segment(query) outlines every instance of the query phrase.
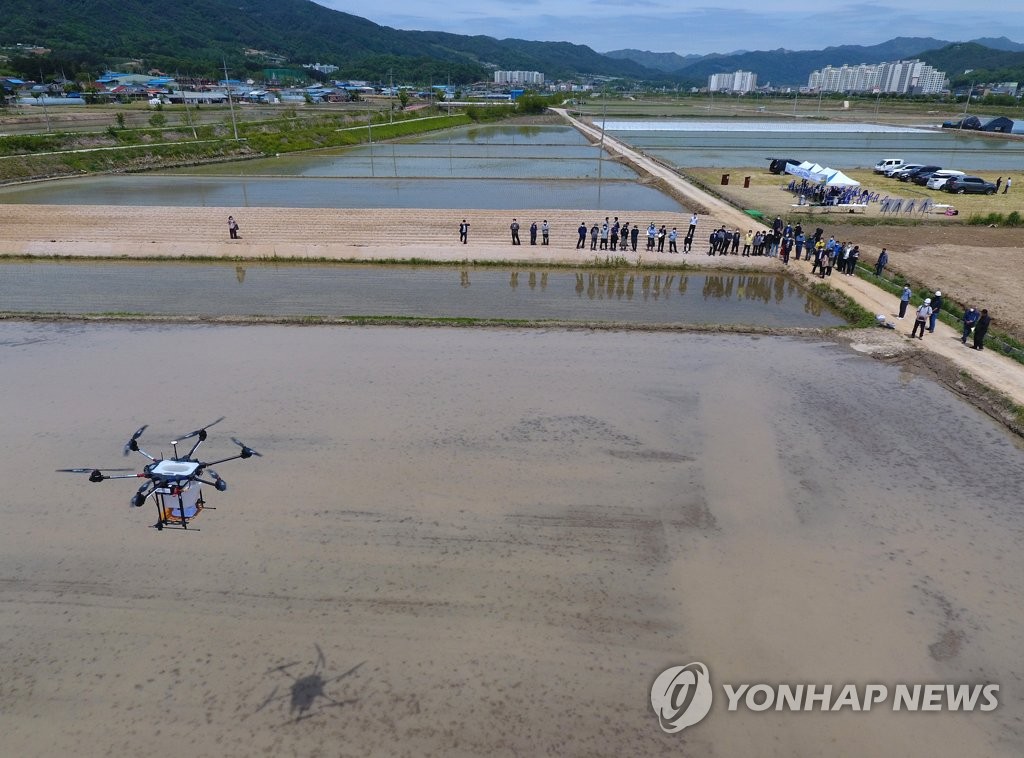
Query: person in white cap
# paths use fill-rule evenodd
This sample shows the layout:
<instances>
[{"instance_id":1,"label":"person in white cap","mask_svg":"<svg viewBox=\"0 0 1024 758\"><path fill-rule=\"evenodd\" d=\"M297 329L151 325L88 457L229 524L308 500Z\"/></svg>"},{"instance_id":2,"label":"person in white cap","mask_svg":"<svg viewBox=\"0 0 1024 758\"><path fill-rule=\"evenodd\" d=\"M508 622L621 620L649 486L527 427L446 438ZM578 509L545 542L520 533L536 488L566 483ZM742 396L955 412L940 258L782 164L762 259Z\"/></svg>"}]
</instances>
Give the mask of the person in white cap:
<instances>
[{"instance_id":1,"label":"person in white cap","mask_svg":"<svg viewBox=\"0 0 1024 758\"><path fill-rule=\"evenodd\" d=\"M931 302L932 312L929 321L929 332L934 333L936 323L943 301L941 290L936 290Z\"/></svg>"},{"instance_id":2,"label":"person in white cap","mask_svg":"<svg viewBox=\"0 0 1024 758\"><path fill-rule=\"evenodd\" d=\"M923 335L925 331L928 320L932 314L931 299L927 297L921 306L917 310L914 327L912 331L911 338L916 336L920 339L923 339ZM918 336L918 330L920 327L920 335Z\"/></svg>"}]
</instances>

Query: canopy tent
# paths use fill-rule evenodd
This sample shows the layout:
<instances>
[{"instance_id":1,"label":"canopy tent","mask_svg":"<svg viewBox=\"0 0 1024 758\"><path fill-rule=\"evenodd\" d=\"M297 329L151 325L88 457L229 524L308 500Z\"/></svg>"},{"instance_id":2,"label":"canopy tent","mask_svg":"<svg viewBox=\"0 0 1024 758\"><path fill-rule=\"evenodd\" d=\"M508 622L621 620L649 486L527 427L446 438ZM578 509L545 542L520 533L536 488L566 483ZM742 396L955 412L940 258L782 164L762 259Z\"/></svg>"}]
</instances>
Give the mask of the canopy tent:
<instances>
[{"instance_id":1,"label":"canopy tent","mask_svg":"<svg viewBox=\"0 0 1024 758\"><path fill-rule=\"evenodd\" d=\"M785 171L796 176L831 187L854 187L861 186L859 182L848 177L841 171L827 167L823 167L816 163L806 161L797 165L787 165Z\"/></svg>"},{"instance_id":2,"label":"canopy tent","mask_svg":"<svg viewBox=\"0 0 1024 758\"><path fill-rule=\"evenodd\" d=\"M823 167L816 163L806 161L798 165L794 165L790 164L786 166L785 171L798 177L816 182L822 181L832 170Z\"/></svg>"},{"instance_id":3,"label":"canopy tent","mask_svg":"<svg viewBox=\"0 0 1024 758\"><path fill-rule=\"evenodd\" d=\"M852 179L845 175L842 171L837 170L825 179L826 186L833 187L855 187L860 186L860 182Z\"/></svg>"}]
</instances>

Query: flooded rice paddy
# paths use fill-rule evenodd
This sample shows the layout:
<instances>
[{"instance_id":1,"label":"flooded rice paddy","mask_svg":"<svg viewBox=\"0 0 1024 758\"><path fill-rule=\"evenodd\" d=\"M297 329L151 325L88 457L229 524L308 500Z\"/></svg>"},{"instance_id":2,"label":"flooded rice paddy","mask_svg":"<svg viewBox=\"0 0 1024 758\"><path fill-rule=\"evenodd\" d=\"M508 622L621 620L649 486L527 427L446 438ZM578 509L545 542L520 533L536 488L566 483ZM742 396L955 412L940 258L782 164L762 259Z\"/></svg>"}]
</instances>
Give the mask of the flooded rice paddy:
<instances>
[{"instance_id":1,"label":"flooded rice paddy","mask_svg":"<svg viewBox=\"0 0 1024 758\"><path fill-rule=\"evenodd\" d=\"M1000 427L927 378L823 342L719 335L365 328L69 325L0 323L0 412L9 446L0 463L5 488L0 570L5 686L0 692L5 747L12 755L175 755L185 741L195 754L330 753L342 745L352 754L536 755L551 751L596 755L749 755L839 755L1020 756L1024 751L1019 631L1024 621L1019 483L1024 475L1024 452ZM666 666L705 662L719 695L721 682L867 683L997 682L1001 707L990 713L730 712L717 700L707 720L681 734L663 734L649 704L651 682ZM233 454L229 436L237 435L265 456L216 467L230 484L189 535L151 530L152 508L128 509L132 482L91 483L53 468L141 463L119 454L127 435L146 422L145 448L166 451L168 439L224 415L201 450L212 457Z\"/></svg>"},{"instance_id":2,"label":"flooded rice paddy","mask_svg":"<svg viewBox=\"0 0 1024 758\"><path fill-rule=\"evenodd\" d=\"M653 123L617 121L606 124L609 133L634 147L679 167L766 167L772 157L791 157L843 169L872 167L884 157L901 157L910 162L939 165L965 170L1024 171L1024 141L997 136L980 136L976 133L934 129L880 128L876 125L779 122L693 120L686 122Z\"/></svg>"},{"instance_id":3,"label":"flooded rice paddy","mask_svg":"<svg viewBox=\"0 0 1024 758\"><path fill-rule=\"evenodd\" d=\"M570 127L466 127L389 143L171 170L143 175L91 177L0 189L0 202L43 204L90 204L140 206L384 208L538 208L583 209L606 208L676 212L683 210L677 201L640 182L635 171L613 160Z\"/></svg>"},{"instance_id":4,"label":"flooded rice paddy","mask_svg":"<svg viewBox=\"0 0 1024 758\"><path fill-rule=\"evenodd\" d=\"M336 265L316 265L40 262L0 264L0 304L8 312L112 313L204 316L394 316L447 318L557 320L643 324L744 324L771 327L828 327L844 322L819 300L780 274L698 274L578 270Z\"/></svg>"},{"instance_id":5,"label":"flooded rice paddy","mask_svg":"<svg viewBox=\"0 0 1024 758\"><path fill-rule=\"evenodd\" d=\"M725 335L591 331L43 323L0 321L0 412L8 445L0 463L5 489L0 547L0 648L5 671L0 704L4 748L13 755L177 755L184 743L195 755L380 754L786 755L1023 755L1021 646L1024 449L998 425L928 378L819 340ZM760 275L340 266L38 263L0 267L2 309L184 314L323 313L827 326L839 319L783 278ZM285 162L282 176L145 176L55 183L3 195L8 199L44 189L69 201L144 204L131 198L152 192L155 204L331 203L333 194L376 207L388 193L427 197L486 198L485 186L564 187L568 197L591 191L595 182L560 179L537 135L485 129L452 146L423 140L395 151L410 175L474 160L505 179L447 178L377 178L377 156ZM666 667L704 661L715 683L998 683L1000 707L992 713L728 712L723 701L684 736L663 734L649 704L651 682ZM169 452L169 440L223 415L201 453L230 457L236 435L265 456L216 466L229 485L189 535L149 530L153 512L126 507L134 485L52 473L55 468L138 464L119 455L125 438L144 423L148 450ZM510 178L501 151L514 142L543 180ZM543 133L546 146L560 139L569 160L587 160L574 138ZM885 145L871 159L903 152Z\"/></svg>"}]
</instances>

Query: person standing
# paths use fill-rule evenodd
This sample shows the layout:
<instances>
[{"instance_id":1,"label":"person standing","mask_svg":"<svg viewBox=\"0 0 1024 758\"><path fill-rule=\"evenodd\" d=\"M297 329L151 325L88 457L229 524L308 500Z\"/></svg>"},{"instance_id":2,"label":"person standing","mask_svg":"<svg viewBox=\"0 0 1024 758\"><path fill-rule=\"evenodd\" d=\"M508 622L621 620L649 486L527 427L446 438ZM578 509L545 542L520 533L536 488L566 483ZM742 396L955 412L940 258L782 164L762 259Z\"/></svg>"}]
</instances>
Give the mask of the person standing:
<instances>
[{"instance_id":1,"label":"person standing","mask_svg":"<svg viewBox=\"0 0 1024 758\"><path fill-rule=\"evenodd\" d=\"M744 242L742 252L742 257L749 257L751 252L752 243L754 238L753 230L749 229L744 238Z\"/></svg>"},{"instance_id":2,"label":"person standing","mask_svg":"<svg viewBox=\"0 0 1024 758\"><path fill-rule=\"evenodd\" d=\"M599 227L597 223L592 225L590 232L591 236L591 245L590 249L593 251L597 249L599 233Z\"/></svg>"},{"instance_id":3,"label":"person standing","mask_svg":"<svg viewBox=\"0 0 1024 758\"><path fill-rule=\"evenodd\" d=\"M884 270L888 262L888 255L886 249L884 248L880 252L875 268L875 277L881 277Z\"/></svg>"},{"instance_id":4,"label":"person standing","mask_svg":"<svg viewBox=\"0 0 1024 758\"><path fill-rule=\"evenodd\" d=\"M1012 179L1011 177L1007 177L1005 185L1003 190L1003 194L1007 194L1012 184Z\"/></svg>"},{"instance_id":5,"label":"person standing","mask_svg":"<svg viewBox=\"0 0 1024 758\"><path fill-rule=\"evenodd\" d=\"M977 323L974 328L974 332L973 349L979 350L983 350L983 343L991 322L987 309L982 309Z\"/></svg>"},{"instance_id":6,"label":"person standing","mask_svg":"<svg viewBox=\"0 0 1024 758\"><path fill-rule=\"evenodd\" d=\"M677 230L674 226L668 234L669 246L669 253L678 253L677 244Z\"/></svg>"},{"instance_id":7,"label":"person standing","mask_svg":"<svg viewBox=\"0 0 1024 758\"><path fill-rule=\"evenodd\" d=\"M468 240L468 232L470 224L464 218L459 227L459 239L462 244L467 244Z\"/></svg>"},{"instance_id":8,"label":"person standing","mask_svg":"<svg viewBox=\"0 0 1024 758\"><path fill-rule=\"evenodd\" d=\"M898 318L902 320L904 318L912 296L912 291L909 285L905 285L900 297L900 305Z\"/></svg>"},{"instance_id":9,"label":"person standing","mask_svg":"<svg viewBox=\"0 0 1024 758\"><path fill-rule=\"evenodd\" d=\"M1002 176L998 177L995 183L996 192L998 192L1002 183Z\"/></svg>"},{"instance_id":10,"label":"person standing","mask_svg":"<svg viewBox=\"0 0 1024 758\"><path fill-rule=\"evenodd\" d=\"M690 218L688 231L686 235L692 238L695 233L696 228L698 221L698 215L695 213L693 213Z\"/></svg>"},{"instance_id":11,"label":"person standing","mask_svg":"<svg viewBox=\"0 0 1024 758\"><path fill-rule=\"evenodd\" d=\"M639 229L639 225L634 225L630 232L630 238L631 250L636 253L638 245Z\"/></svg>"},{"instance_id":12,"label":"person standing","mask_svg":"<svg viewBox=\"0 0 1024 758\"><path fill-rule=\"evenodd\" d=\"M513 218L513 220L510 226L511 236L511 245L520 245L519 230L520 226L517 219Z\"/></svg>"},{"instance_id":13,"label":"person standing","mask_svg":"<svg viewBox=\"0 0 1024 758\"><path fill-rule=\"evenodd\" d=\"M620 227L617 216L615 218L610 230L610 250L615 251L618 246L618 242Z\"/></svg>"},{"instance_id":14,"label":"person standing","mask_svg":"<svg viewBox=\"0 0 1024 758\"><path fill-rule=\"evenodd\" d=\"M607 216L600 229L600 250L607 250L610 231L609 219Z\"/></svg>"},{"instance_id":15,"label":"person standing","mask_svg":"<svg viewBox=\"0 0 1024 758\"><path fill-rule=\"evenodd\" d=\"M942 292L937 290L936 291L931 301L932 312L930 316L928 332L934 333L937 319L943 303Z\"/></svg>"},{"instance_id":16,"label":"person standing","mask_svg":"<svg viewBox=\"0 0 1024 758\"><path fill-rule=\"evenodd\" d=\"M629 245L630 227L630 222L626 221L624 224L621 231L620 248L621 251L626 251Z\"/></svg>"},{"instance_id":17,"label":"person standing","mask_svg":"<svg viewBox=\"0 0 1024 758\"><path fill-rule=\"evenodd\" d=\"M549 245L549 227L548 223L545 218L542 223L541 229L542 239L542 245Z\"/></svg>"},{"instance_id":18,"label":"person standing","mask_svg":"<svg viewBox=\"0 0 1024 758\"><path fill-rule=\"evenodd\" d=\"M968 338L978 322L980 315L976 308L970 306L965 311L961 319L963 325L961 342L966 345Z\"/></svg>"},{"instance_id":19,"label":"person standing","mask_svg":"<svg viewBox=\"0 0 1024 758\"><path fill-rule=\"evenodd\" d=\"M584 249L586 245L587 229L585 222L581 222L580 226L578 228L578 241L575 249Z\"/></svg>"},{"instance_id":20,"label":"person standing","mask_svg":"<svg viewBox=\"0 0 1024 758\"><path fill-rule=\"evenodd\" d=\"M931 302L931 298L926 298L921 306L917 310L914 326L912 330L911 338L917 336L919 340L923 340L923 335L925 331L928 320L932 313ZM917 334L920 328L920 335Z\"/></svg>"},{"instance_id":21,"label":"person standing","mask_svg":"<svg viewBox=\"0 0 1024 758\"><path fill-rule=\"evenodd\" d=\"M665 225L662 225L657 231L656 235L657 243L657 252L664 252L664 248L665 240L667 234Z\"/></svg>"},{"instance_id":22,"label":"person standing","mask_svg":"<svg viewBox=\"0 0 1024 758\"><path fill-rule=\"evenodd\" d=\"M649 251L653 251L655 246L655 241L657 234L657 228L652 220L647 230L647 245L646 249Z\"/></svg>"},{"instance_id":23,"label":"person standing","mask_svg":"<svg viewBox=\"0 0 1024 758\"><path fill-rule=\"evenodd\" d=\"M530 245L534 247L537 243L538 230L538 226L536 222L532 222L529 230L530 234Z\"/></svg>"},{"instance_id":24,"label":"person standing","mask_svg":"<svg viewBox=\"0 0 1024 758\"><path fill-rule=\"evenodd\" d=\"M691 252L695 227L690 227L683 241L683 252L687 253Z\"/></svg>"},{"instance_id":25,"label":"person standing","mask_svg":"<svg viewBox=\"0 0 1024 758\"><path fill-rule=\"evenodd\" d=\"M239 232L239 227L236 221L233 216L229 215L227 223L228 224L229 236L230 239L239 239L238 230Z\"/></svg>"}]
</instances>

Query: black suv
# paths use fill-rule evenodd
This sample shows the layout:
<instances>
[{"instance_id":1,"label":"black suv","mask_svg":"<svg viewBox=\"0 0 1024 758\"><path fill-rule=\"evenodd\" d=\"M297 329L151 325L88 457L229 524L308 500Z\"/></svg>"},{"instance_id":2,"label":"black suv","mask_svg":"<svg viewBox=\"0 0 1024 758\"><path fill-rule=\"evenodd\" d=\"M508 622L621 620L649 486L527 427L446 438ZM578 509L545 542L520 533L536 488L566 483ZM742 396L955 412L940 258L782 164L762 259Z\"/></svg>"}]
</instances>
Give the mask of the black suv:
<instances>
[{"instance_id":1,"label":"black suv","mask_svg":"<svg viewBox=\"0 0 1024 758\"><path fill-rule=\"evenodd\" d=\"M788 164L799 165L802 161L790 158L770 158L769 171L774 174L783 174Z\"/></svg>"},{"instance_id":2,"label":"black suv","mask_svg":"<svg viewBox=\"0 0 1024 758\"><path fill-rule=\"evenodd\" d=\"M902 173L897 176L897 179L902 182L909 182L914 180L914 178L920 174L925 173L929 174L942 169L942 167L937 165L925 165L911 171Z\"/></svg>"},{"instance_id":3,"label":"black suv","mask_svg":"<svg viewBox=\"0 0 1024 758\"><path fill-rule=\"evenodd\" d=\"M950 193L961 194L981 194L992 195L996 193L996 185L979 177L973 176L954 176L947 181L943 188Z\"/></svg>"}]
</instances>

